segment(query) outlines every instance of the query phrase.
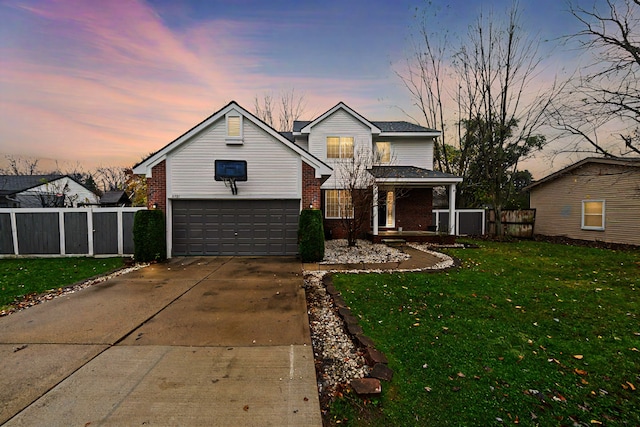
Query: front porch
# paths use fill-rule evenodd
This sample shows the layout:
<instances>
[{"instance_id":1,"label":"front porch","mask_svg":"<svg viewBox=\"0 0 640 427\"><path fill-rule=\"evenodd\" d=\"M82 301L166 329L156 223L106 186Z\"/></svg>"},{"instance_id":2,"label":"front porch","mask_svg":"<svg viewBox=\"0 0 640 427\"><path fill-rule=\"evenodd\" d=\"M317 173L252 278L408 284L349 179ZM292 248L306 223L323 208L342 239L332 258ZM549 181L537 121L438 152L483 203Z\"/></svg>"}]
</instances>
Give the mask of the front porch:
<instances>
[{"instance_id":1,"label":"front porch","mask_svg":"<svg viewBox=\"0 0 640 427\"><path fill-rule=\"evenodd\" d=\"M433 231L412 231L386 230L378 232L376 236L371 230L366 237L374 243L386 243L390 241L399 241L421 243L444 244L448 245L456 243L455 242L456 235L445 234Z\"/></svg>"}]
</instances>

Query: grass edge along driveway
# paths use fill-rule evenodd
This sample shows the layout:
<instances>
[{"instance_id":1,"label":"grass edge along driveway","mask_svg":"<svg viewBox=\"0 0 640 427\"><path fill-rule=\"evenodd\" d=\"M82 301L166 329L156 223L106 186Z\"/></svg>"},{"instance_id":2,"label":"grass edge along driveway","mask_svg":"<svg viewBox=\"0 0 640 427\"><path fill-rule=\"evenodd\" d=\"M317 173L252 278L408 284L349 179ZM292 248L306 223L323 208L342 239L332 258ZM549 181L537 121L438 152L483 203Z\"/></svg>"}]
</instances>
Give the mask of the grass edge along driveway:
<instances>
[{"instance_id":1,"label":"grass edge along driveway","mask_svg":"<svg viewBox=\"0 0 640 427\"><path fill-rule=\"evenodd\" d=\"M335 275L333 281L369 336L386 355L395 374L393 382L383 385L383 396L373 400L363 400L350 393L334 402L328 418L331 425L493 425L514 424L548 426L640 425L640 300L640 251L616 251L537 242L523 241L515 243L478 242L480 249L447 250L449 254L462 260L462 267L447 272L429 273Z\"/></svg>"},{"instance_id":2,"label":"grass edge along driveway","mask_svg":"<svg viewBox=\"0 0 640 427\"><path fill-rule=\"evenodd\" d=\"M124 263L123 259L118 257L110 258L71 257L69 258L32 258L4 259L0 260L0 310L5 309L17 299L21 299L26 295L42 293L51 290L62 288L98 275L101 275L122 267Z\"/></svg>"}]
</instances>

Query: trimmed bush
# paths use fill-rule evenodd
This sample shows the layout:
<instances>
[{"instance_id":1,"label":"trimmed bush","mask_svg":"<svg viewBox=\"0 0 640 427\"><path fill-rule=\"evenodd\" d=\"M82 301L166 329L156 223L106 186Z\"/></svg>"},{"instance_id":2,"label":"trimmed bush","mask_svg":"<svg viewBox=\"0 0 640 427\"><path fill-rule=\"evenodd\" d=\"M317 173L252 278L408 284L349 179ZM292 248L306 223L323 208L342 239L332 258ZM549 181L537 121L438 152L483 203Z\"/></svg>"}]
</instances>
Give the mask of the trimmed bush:
<instances>
[{"instance_id":1,"label":"trimmed bush","mask_svg":"<svg viewBox=\"0 0 640 427\"><path fill-rule=\"evenodd\" d=\"M322 212L317 209L303 209L300 214L298 236L300 258L304 262L320 262L324 257L324 232L323 227Z\"/></svg>"},{"instance_id":2,"label":"trimmed bush","mask_svg":"<svg viewBox=\"0 0 640 427\"><path fill-rule=\"evenodd\" d=\"M165 223L163 210L141 210L136 212L134 219L133 233L134 245L134 259L139 262L164 261L166 257Z\"/></svg>"}]
</instances>

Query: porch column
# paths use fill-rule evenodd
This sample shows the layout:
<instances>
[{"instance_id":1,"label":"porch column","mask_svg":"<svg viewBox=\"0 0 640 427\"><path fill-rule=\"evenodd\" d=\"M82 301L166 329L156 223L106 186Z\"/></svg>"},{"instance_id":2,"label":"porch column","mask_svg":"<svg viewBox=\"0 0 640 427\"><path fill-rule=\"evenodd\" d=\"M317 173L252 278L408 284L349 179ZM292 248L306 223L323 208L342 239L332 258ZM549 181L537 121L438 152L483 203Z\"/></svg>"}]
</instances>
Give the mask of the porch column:
<instances>
[{"instance_id":1,"label":"porch column","mask_svg":"<svg viewBox=\"0 0 640 427\"><path fill-rule=\"evenodd\" d=\"M378 227L379 229L378 222L378 187L375 183L373 186L373 207L372 211L373 229L373 236L377 236L378 234Z\"/></svg>"},{"instance_id":2,"label":"porch column","mask_svg":"<svg viewBox=\"0 0 640 427\"><path fill-rule=\"evenodd\" d=\"M456 203L456 184L449 184L449 235L456 235L456 214L455 209Z\"/></svg>"}]
</instances>

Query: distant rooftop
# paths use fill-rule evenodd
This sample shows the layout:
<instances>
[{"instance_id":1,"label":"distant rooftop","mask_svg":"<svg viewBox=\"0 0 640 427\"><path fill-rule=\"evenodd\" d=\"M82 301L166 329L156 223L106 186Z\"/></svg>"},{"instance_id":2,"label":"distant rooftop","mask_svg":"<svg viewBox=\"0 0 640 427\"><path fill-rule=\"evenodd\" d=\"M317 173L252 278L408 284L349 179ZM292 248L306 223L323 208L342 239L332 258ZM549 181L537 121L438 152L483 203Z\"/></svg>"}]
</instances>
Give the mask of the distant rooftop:
<instances>
[{"instance_id":1,"label":"distant rooftop","mask_svg":"<svg viewBox=\"0 0 640 427\"><path fill-rule=\"evenodd\" d=\"M60 178L64 176L59 174L49 174L45 175L0 175L0 194L12 194L26 190Z\"/></svg>"}]
</instances>

